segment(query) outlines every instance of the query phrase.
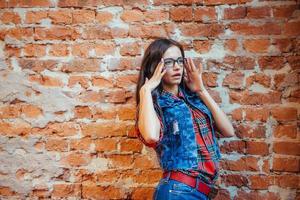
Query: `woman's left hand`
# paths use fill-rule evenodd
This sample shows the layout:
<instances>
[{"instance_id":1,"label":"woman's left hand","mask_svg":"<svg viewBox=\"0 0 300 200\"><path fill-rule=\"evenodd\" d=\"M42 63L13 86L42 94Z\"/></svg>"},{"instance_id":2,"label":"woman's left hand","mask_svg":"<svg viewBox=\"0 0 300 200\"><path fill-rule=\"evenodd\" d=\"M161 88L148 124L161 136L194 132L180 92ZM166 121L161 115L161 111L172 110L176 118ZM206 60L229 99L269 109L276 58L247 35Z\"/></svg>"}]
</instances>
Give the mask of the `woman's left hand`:
<instances>
[{"instance_id":1,"label":"woman's left hand","mask_svg":"<svg viewBox=\"0 0 300 200\"><path fill-rule=\"evenodd\" d=\"M191 91L196 92L201 92L205 90L205 89L202 78L202 74L203 70L201 65L198 66L200 67L196 67L192 59L191 58L187 58L185 65L186 72L184 78L186 84Z\"/></svg>"}]
</instances>

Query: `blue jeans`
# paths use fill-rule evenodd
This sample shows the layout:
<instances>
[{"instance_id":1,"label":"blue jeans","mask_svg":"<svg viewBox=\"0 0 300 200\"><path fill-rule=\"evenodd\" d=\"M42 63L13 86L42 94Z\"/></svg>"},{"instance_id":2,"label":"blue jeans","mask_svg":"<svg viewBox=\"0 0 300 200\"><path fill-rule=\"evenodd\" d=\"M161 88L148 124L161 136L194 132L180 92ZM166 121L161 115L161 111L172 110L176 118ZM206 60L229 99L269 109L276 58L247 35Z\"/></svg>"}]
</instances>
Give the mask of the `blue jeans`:
<instances>
[{"instance_id":1,"label":"blue jeans","mask_svg":"<svg viewBox=\"0 0 300 200\"><path fill-rule=\"evenodd\" d=\"M183 183L170 179L167 176L166 178L162 178L157 186L155 191L153 197L154 200L209 200L209 199L205 194L198 191L197 189Z\"/></svg>"}]
</instances>

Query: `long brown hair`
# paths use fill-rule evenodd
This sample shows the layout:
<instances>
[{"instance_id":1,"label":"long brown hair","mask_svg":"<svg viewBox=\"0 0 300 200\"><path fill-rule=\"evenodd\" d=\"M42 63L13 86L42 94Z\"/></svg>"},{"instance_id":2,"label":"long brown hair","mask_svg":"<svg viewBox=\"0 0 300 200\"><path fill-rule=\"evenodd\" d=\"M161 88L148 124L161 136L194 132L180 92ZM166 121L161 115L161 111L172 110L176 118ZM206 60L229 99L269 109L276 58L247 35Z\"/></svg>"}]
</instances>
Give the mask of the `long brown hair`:
<instances>
[{"instance_id":1,"label":"long brown hair","mask_svg":"<svg viewBox=\"0 0 300 200\"><path fill-rule=\"evenodd\" d=\"M173 46L177 46L180 50L183 58L185 57L183 48L181 44L174 40L165 38L159 38L154 41L149 45L144 54L142 61L139 75L137 84L136 95L136 103L139 104L140 100L139 96L139 92L142 86L144 85L146 78L146 76L149 80L152 76L163 55L167 50L168 49ZM152 91L152 96L157 96L158 94L162 89L162 83L160 83L159 86ZM180 85L183 85L183 80L182 78Z\"/></svg>"}]
</instances>

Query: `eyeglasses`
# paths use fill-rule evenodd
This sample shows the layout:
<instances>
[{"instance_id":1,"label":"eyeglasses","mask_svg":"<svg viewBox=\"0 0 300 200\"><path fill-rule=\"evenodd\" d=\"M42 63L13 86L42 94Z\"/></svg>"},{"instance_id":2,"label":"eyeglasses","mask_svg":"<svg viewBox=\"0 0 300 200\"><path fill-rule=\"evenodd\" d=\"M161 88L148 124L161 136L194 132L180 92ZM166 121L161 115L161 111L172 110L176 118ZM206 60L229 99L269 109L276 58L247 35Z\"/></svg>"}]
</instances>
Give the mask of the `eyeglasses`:
<instances>
[{"instance_id":1,"label":"eyeglasses","mask_svg":"<svg viewBox=\"0 0 300 200\"><path fill-rule=\"evenodd\" d=\"M185 63L186 59L181 57L180 57L176 59L170 58L168 58L164 59L164 66L166 69L170 69L174 67L175 63L175 62L181 67L183 67Z\"/></svg>"}]
</instances>

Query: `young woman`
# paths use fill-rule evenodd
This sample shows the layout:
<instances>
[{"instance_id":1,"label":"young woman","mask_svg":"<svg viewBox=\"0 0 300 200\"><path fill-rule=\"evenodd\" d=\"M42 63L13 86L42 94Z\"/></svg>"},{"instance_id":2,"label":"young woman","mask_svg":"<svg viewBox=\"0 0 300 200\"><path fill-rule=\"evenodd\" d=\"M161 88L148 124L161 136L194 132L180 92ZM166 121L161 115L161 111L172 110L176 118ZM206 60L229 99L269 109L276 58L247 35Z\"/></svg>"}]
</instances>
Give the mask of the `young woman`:
<instances>
[{"instance_id":1,"label":"young woman","mask_svg":"<svg viewBox=\"0 0 300 200\"><path fill-rule=\"evenodd\" d=\"M209 94L204 85L202 79L202 67L196 67L191 58L186 59L184 53L183 47L177 42L173 40L164 38L156 40L150 44L145 53L143 58L137 86L136 100L138 104L136 126L137 134L144 144L155 149L161 166L164 172L162 178L156 188L153 199L172 199L205 200L213 198L217 192L216 181L218 177L220 152L216 136L216 130L225 137L229 137L234 136L234 130L231 123L228 118Z\"/></svg>"}]
</instances>

